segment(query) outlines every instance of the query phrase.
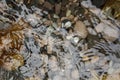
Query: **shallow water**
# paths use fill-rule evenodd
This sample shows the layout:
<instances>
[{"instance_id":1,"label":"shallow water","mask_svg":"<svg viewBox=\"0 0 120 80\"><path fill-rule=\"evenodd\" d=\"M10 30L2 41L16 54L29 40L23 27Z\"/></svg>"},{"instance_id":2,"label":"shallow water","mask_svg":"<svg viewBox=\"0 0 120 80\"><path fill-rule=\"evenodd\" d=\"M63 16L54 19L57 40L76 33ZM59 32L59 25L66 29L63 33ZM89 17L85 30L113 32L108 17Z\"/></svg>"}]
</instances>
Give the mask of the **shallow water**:
<instances>
[{"instance_id":1,"label":"shallow water","mask_svg":"<svg viewBox=\"0 0 120 80\"><path fill-rule=\"evenodd\" d=\"M27 2L26 3L18 2L23 0L16 0L17 2L10 0L12 1L5 0L1 0L0 3L0 13L2 13L0 16L0 65L1 67L0 72L1 80L31 80L31 79L36 80L91 80L110 80L108 79L103 79L103 76L106 75L118 74L120 69L120 37L115 38L115 40L114 39L109 38L109 36L106 37L105 32L98 33L95 29L96 25L103 21L109 22L105 24L110 26L110 28L112 24L114 28L115 27L116 32L120 32L119 28L120 26L115 19L111 18L106 19L102 17L106 15L98 15L94 12L90 12L89 9L84 8L76 4L76 8L77 7L86 11L88 11L87 15L78 12L75 16L78 15L78 22L80 20L85 23L85 19L89 21L90 25L85 24L85 29L81 30L81 32L87 28L89 28L88 27L95 32L91 34L89 31L86 35L88 36L85 38L81 37L82 34L80 34L76 33L74 28L75 24L77 21L65 19L64 21L58 22L60 21L59 17L58 19L53 17L53 16L49 11L45 11L43 7L43 9L35 5L33 5ZM64 22L70 21L73 25L69 28L67 28L64 24ZM90 7L96 7L88 3ZM46 22L51 22L48 24L44 23ZM94 9L98 10L98 7ZM114 41L109 41L113 39ZM61 25L58 25L59 22ZM20 78L16 79L16 77Z\"/></svg>"}]
</instances>

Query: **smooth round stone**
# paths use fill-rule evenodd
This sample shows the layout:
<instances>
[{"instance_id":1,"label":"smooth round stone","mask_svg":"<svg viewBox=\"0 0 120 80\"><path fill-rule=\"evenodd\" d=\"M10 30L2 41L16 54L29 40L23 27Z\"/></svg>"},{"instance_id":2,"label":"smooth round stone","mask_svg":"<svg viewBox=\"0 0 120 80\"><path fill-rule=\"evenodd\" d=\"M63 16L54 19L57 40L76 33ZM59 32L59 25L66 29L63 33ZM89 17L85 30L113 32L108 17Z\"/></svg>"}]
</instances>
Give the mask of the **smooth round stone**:
<instances>
[{"instance_id":1,"label":"smooth round stone","mask_svg":"<svg viewBox=\"0 0 120 80\"><path fill-rule=\"evenodd\" d=\"M74 37L74 42L77 43L79 42L79 37Z\"/></svg>"}]
</instances>

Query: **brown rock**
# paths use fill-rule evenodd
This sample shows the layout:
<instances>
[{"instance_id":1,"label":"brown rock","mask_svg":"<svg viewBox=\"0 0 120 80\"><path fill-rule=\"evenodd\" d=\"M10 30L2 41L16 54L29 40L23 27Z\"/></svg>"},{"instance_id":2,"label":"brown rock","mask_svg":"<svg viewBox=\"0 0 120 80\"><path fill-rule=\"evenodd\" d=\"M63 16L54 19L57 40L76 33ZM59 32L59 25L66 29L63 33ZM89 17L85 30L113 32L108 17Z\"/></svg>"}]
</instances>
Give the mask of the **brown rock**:
<instances>
[{"instance_id":1,"label":"brown rock","mask_svg":"<svg viewBox=\"0 0 120 80\"><path fill-rule=\"evenodd\" d=\"M45 25L50 26L52 23L52 21L50 20L46 20L44 23Z\"/></svg>"},{"instance_id":2,"label":"brown rock","mask_svg":"<svg viewBox=\"0 0 120 80\"><path fill-rule=\"evenodd\" d=\"M46 1L43 6L43 7L47 9L52 10L53 6L52 4Z\"/></svg>"},{"instance_id":3,"label":"brown rock","mask_svg":"<svg viewBox=\"0 0 120 80\"><path fill-rule=\"evenodd\" d=\"M84 23L80 21L77 21L74 27L74 30L76 34L82 38L86 38L88 34L87 28L86 27Z\"/></svg>"},{"instance_id":4,"label":"brown rock","mask_svg":"<svg viewBox=\"0 0 120 80\"><path fill-rule=\"evenodd\" d=\"M57 22L58 27L62 27L62 23L60 19L58 19Z\"/></svg>"},{"instance_id":5,"label":"brown rock","mask_svg":"<svg viewBox=\"0 0 120 80\"><path fill-rule=\"evenodd\" d=\"M43 4L45 1L46 0L39 0L39 4Z\"/></svg>"},{"instance_id":6,"label":"brown rock","mask_svg":"<svg viewBox=\"0 0 120 80\"><path fill-rule=\"evenodd\" d=\"M61 4L55 4L55 12L58 16L60 14L61 6Z\"/></svg>"}]
</instances>

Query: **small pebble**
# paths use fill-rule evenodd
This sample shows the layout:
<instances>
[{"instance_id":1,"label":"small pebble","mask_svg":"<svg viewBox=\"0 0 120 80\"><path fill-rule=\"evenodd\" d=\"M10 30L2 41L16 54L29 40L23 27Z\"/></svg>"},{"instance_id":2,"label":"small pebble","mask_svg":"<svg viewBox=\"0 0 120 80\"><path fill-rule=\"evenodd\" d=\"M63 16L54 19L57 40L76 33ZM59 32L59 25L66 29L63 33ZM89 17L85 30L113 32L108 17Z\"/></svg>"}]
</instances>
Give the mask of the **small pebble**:
<instances>
[{"instance_id":1,"label":"small pebble","mask_svg":"<svg viewBox=\"0 0 120 80\"><path fill-rule=\"evenodd\" d=\"M74 18L74 22L76 22L77 21L79 17L77 16L75 17Z\"/></svg>"},{"instance_id":2,"label":"small pebble","mask_svg":"<svg viewBox=\"0 0 120 80\"><path fill-rule=\"evenodd\" d=\"M67 10L66 14L66 18L67 17L71 15L71 10Z\"/></svg>"},{"instance_id":3,"label":"small pebble","mask_svg":"<svg viewBox=\"0 0 120 80\"><path fill-rule=\"evenodd\" d=\"M55 14L52 16L57 19L59 18L59 16Z\"/></svg>"},{"instance_id":4,"label":"small pebble","mask_svg":"<svg viewBox=\"0 0 120 80\"><path fill-rule=\"evenodd\" d=\"M50 26L52 23L52 21L48 20L47 19L44 23L45 25Z\"/></svg>"},{"instance_id":5,"label":"small pebble","mask_svg":"<svg viewBox=\"0 0 120 80\"><path fill-rule=\"evenodd\" d=\"M45 1L43 7L47 8L48 10L52 10L53 6L52 4L47 1Z\"/></svg>"},{"instance_id":6,"label":"small pebble","mask_svg":"<svg viewBox=\"0 0 120 80\"><path fill-rule=\"evenodd\" d=\"M74 42L77 43L79 42L79 37L74 37Z\"/></svg>"},{"instance_id":7,"label":"small pebble","mask_svg":"<svg viewBox=\"0 0 120 80\"><path fill-rule=\"evenodd\" d=\"M61 4L55 4L55 12L58 16L60 14L61 8Z\"/></svg>"},{"instance_id":8,"label":"small pebble","mask_svg":"<svg viewBox=\"0 0 120 80\"><path fill-rule=\"evenodd\" d=\"M71 25L72 25L70 21L67 21L65 24L66 29L67 28L71 27Z\"/></svg>"},{"instance_id":9,"label":"small pebble","mask_svg":"<svg viewBox=\"0 0 120 80\"><path fill-rule=\"evenodd\" d=\"M72 35L68 35L67 37L66 35L66 39L70 40L73 36Z\"/></svg>"}]
</instances>

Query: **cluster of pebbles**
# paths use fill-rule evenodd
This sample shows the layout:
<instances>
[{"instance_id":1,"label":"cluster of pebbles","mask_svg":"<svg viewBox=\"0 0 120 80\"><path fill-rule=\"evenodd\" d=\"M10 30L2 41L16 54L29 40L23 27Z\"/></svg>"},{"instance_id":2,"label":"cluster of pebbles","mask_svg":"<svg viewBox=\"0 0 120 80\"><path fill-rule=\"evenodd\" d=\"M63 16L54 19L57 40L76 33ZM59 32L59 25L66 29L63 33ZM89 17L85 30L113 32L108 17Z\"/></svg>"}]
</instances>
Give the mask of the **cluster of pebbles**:
<instances>
[{"instance_id":1,"label":"cluster of pebbles","mask_svg":"<svg viewBox=\"0 0 120 80\"><path fill-rule=\"evenodd\" d=\"M24 4L25 0L17 0L9 2L8 0L1 0L0 3L0 64L2 68L3 68L9 71L5 73L10 73L10 71L14 71L21 73L18 75L24 77L18 80L115 80L119 80L120 66L120 25L119 21L115 20L115 19L108 16L104 15L100 9L92 5L91 1L89 0L84 1L80 0L66 0L61 1L57 0L56 4L53 0L43 1L45 0L39 0L39 3L38 7L29 5L31 0L27 0L26 5ZM13 77L9 76L9 80L17 80L17 79ZM0 69L4 72L6 70ZM27 8L27 4L30 8ZM4 74L0 73L0 76ZM13 5L10 4L15 4ZM6 80L8 79L3 79Z\"/></svg>"}]
</instances>

